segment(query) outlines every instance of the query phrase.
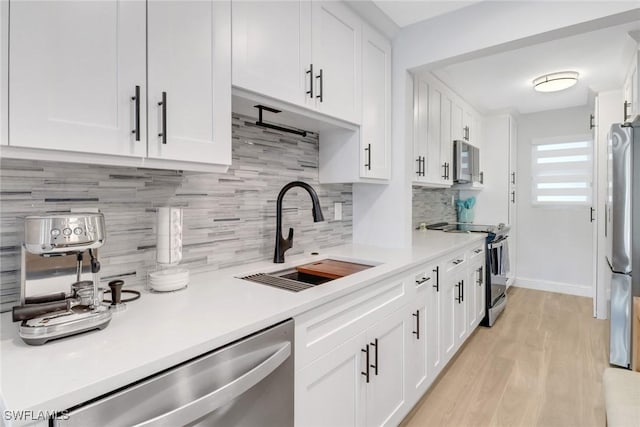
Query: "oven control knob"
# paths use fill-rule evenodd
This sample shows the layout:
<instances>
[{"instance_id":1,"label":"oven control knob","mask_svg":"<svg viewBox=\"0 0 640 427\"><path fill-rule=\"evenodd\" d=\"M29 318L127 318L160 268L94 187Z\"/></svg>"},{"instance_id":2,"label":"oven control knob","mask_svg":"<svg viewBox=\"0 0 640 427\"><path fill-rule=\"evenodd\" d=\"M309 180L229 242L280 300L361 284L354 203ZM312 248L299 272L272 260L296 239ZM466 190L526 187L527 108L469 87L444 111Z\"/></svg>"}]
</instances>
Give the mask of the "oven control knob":
<instances>
[{"instance_id":1,"label":"oven control knob","mask_svg":"<svg viewBox=\"0 0 640 427\"><path fill-rule=\"evenodd\" d=\"M82 228L78 227L76 227L73 231L75 235L81 235L82 233Z\"/></svg>"},{"instance_id":2,"label":"oven control knob","mask_svg":"<svg viewBox=\"0 0 640 427\"><path fill-rule=\"evenodd\" d=\"M70 236L72 232L73 231L69 228L64 228L63 231L63 235L66 236Z\"/></svg>"},{"instance_id":3,"label":"oven control knob","mask_svg":"<svg viewBox=\"0 0 640 427\"><path fill-rule=\"evenodd\" d=\"M59 229L55 228L53 229L52 229L50 233L52 237L56 237L60 235L60 233L61 233Z\"/></svg>"}]
</instances>

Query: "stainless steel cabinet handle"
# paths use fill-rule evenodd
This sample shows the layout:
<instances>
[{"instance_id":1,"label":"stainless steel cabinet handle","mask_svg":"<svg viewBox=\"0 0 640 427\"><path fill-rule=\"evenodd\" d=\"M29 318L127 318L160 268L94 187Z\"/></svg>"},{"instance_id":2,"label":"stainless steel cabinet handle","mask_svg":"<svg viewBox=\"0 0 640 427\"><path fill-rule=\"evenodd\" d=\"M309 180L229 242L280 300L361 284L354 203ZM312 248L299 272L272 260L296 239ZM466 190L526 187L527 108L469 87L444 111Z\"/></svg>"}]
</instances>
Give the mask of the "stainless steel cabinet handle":
<instances>
[{"instance_id":1,"label":"stainless steel cabinet handle","mask_svg":"<svg viewBox=\"0 0 640 427\"><path fill-rule=\"evenodd\" d=\"M626 121L628 117L628 108L630 104L631 103L625 100L624 103L624 117L623 121Z\"/></svg>"},{"instance_id":2,"label":"stainless steel cabinet handle","mask_svg":"<svg viewBox=\"0 0 640 427\"><path fill-rule=\"evenodd\" d=\"M374 373L377 377L378 373L379 360L378 357L378 339L376 338L370 345L375 348L375 354L374 352L375 360L375 365L371 363L371 368L374 368Z\"/></svg>"},{"instance_id":3,"label":"stainless steel cabinet handle","mask_svg":"<svg viewBox=\"0 0 640 427\"><path fill-rule=\"evenodd\" d=\"M178 408L172 410L154 418L135 425L137 427L146 426L186 425L217 409L231 401L256 385L269 375L291 356L291 343L287 342L279 348L266 360L244 374L220 387L206 395Z\"/></svg>"},{"instance_id":4,"label":"stainless steel cabinet handle","mask_svg":"<svg viewBox=\"0 0 640 427\"><path fill-rule=\"evenodd\" d=\"M319 71L319 75L315 77L317 78L315 79L319 79L319 94L315 97L318 98L319 98L320 102L323 102L323 69L320 69Z\"/></svg>"},{"instance_id":5,"label":"stainless steel cabinet handle","mask_svg":"<svg viewBox=\"0 0 640 427\"><path fill-rule=\"evenodd\" d=\"M437 266L435 267L437 268L432 271L436 273L436 282L433 286L436 290L436 292L439 292L439 266Z\"/></svg>"},{"instance_id":6,"label":"stainless steel cabinet handle","mask_svg":"<svg viewBox=\"0 0 640 427\"><path fill-rule=\"evenodd\" d=\"M411 333L415 335L416 335L416 339L420 340L420 310L416 310L416 312L411 315L416 318L416 330Z\"/></svg>"},{"instance_id":7,"label":"stainless steel cabinet handle","mask_svg":"<svg viewBox=\"0 0 640 427\"><path fill-rule=\"evenodd\" d=\"M309 75L309 81L310 89L306 92L312 100L314 97L314 93L313 88L314 90L313 73L313 64L310 64L310 69L304 72Z\"/></svg>"},{"instance_id":8,"label":"stainless steel cabinet handle","mask_svg":"<svg viewBox=\"0 0 640 427\"><path fill-rule=\"evenodd\" d=\"M161 126L162 131L157 135L162 138L162 144L167 144L167 93L162 91L162 101L158 103L158 106L161 106L162 117Z\"/></svg>"},{"instance_id":9,"label":"stainless steel cabinet handle","mask_svg":"<svg viewBox=\"0 0 640 427\"><path fill-rule=\"evenodd\" d=\"M134 125L134 129L130 132L135 135L135 140L140 142L140 86L136 85L135 88L135 95L130 99L135 102L135 110Z\"/></svg>"},{"instance_id":10,"label":"stainless steel cabinet handle","mask_svg":"<svg viewBox=\"0 0 640 427\"><path fill-rule=\"evenodd\" d=\"M366 354L366 358L365 362L366 370L361 372L361 375L365 376L366 380L366 384L370 382L370 374L369 370L370 366L370 359L369 344L367 344L365 349L360 350Z\"/></svg>"}]
</instances>

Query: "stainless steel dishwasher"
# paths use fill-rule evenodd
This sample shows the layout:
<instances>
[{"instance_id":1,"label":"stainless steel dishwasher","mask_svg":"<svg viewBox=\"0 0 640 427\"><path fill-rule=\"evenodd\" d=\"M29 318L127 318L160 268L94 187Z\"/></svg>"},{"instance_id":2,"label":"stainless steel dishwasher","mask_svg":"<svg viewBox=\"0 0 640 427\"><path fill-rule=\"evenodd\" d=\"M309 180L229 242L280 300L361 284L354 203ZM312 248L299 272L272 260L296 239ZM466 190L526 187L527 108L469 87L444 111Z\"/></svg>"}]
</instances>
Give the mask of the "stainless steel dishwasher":
<instances>
[{"instance_id":1,"label":"stainless steel dishwasher","mask_svg":"<svg viewBox=\"0 0 640 427\"><path fill-rule=\"evenodd\" d=\"M52 425L65 426L217 426L276 427L294 426L294 406L293 319L281 323L189 361L95 400L68 410L67 416L58 418Z\"/></svg>"}]
</instances>

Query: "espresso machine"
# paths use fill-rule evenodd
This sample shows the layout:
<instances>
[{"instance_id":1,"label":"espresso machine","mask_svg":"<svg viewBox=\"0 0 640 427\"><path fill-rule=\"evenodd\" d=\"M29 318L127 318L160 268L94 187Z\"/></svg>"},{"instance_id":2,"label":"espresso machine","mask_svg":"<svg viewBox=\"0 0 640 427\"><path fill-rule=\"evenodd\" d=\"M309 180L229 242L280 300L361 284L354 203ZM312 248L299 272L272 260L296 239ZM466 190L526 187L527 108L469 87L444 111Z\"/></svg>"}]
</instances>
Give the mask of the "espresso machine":
<instances>
[{"instance_id":1,"label":"espresso machine","mask_svg":"<svg viewBox=\"0 0 640 427\"><path fill-rule=\"evenodd\" d=\"M21 260L21 305L13 308L13 322L21 321L19 328L19 335L25 343L32 345L41 345L51 340L107 327L112 316L109 306L103 304L103 291L99 288L100 278L100 263L98 259L98 249L104 244L106 237L104 217L101 213L64 213L24 217L24 241Z\"/></svg>"}]
</instances>

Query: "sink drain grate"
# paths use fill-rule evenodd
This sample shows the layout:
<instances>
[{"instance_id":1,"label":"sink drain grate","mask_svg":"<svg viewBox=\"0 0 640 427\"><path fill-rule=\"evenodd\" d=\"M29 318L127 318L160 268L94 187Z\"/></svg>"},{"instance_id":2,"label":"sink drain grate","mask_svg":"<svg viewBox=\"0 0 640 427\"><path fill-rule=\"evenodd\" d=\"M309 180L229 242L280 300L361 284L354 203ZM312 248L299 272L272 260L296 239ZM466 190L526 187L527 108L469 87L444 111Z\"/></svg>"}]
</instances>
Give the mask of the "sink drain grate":
<instances>
[{"instance_id":1,"label":"sink drain grate","mask_svg":"<svg viewBox=\"0 0 640 427\"><path fill-rule=\"evenodd\" d=\"M314 286L309 284L285 278L274 276L269 275L264 273L255 274L246 276L239 278L246 280L262 284L287 290L297 292L314 287Z\"/></svg>"}]
</instances>

